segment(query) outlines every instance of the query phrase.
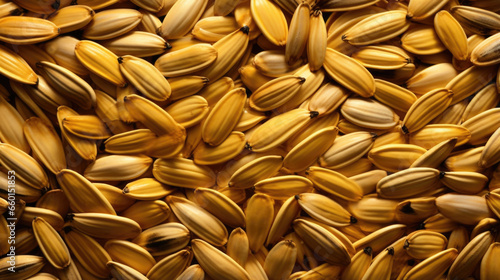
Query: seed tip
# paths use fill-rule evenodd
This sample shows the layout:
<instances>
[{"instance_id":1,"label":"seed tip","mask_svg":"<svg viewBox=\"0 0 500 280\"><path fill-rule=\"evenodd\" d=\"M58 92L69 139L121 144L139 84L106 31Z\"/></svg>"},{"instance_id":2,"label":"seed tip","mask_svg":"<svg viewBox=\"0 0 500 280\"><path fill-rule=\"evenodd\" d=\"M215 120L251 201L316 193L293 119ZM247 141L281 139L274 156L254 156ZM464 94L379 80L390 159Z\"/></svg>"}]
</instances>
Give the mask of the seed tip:
<instances>
[{"instance_id":1,"label":"seed tip","mask_svg":"<svg viewBox=\"0 0 500 280\"><path fill-rule=\"evenodd\" d=\"M248 151L252 151L252 148L248 142L245 144L245 149L250 150Z\"/></svg>"},{"instance_id":2,"label":"seed tip","mask_svg":"<svg viewBox=\"0 0 500 280\"><path fill-rule=\"evenodd\" d=\"M409 134L409 132L408 128L404 125L401 127L401 131L402 130L404 134Z\"/></svg>"},{"instance_id":3,"label":"seed tip","mask_svg":"<svg viewBox=\"0 0 500 280\"><path fill-rule=\"evenodd\" d=\"M350 223L353 224L358 222L358 220L353 216L351 216L350 219Z\"/></svg>"},{"instance_id":4,"label":"seed tip","mask_svg":"<svg viewBox=\"0 0 500 280\"><path fill-rule=\"evenodd\" d=\"M241 31L246 34L248 35L250 30L249 27L245 25L246 26L241 27L240 30Z\"/></svg>"},{"instance_id":5,"label":"seed tip","mask_svg":"<svg viewBox=\"0 0 500 280\"><path fill-rule=\"evenodd\" d=\"M322 12L321 11L320 9L316 9L314 10L313 10L311 14L315 17L316 17L320 16Z\"/></svg>"},{"instance_id":6,"label":"seed tip","mask_svg":"<svg viewBox=\"0 0 500 280\"><path fill-rule=\"evenodd\" d=\"M388 254L390 255L394 255L395 251L393 247L389 247L388 249L387 247Z\"/></svg>"},{"instance_id":7,"label":"seed tip","mask_svg":"<svg viewBox=\"0 0 500 280\"><path fill-rule=\"evenodd\" d=\"M371 255L373 251L373 250L369 245L367 248L366 246L363 250L364 253L368 255Z\"/></svg>"}]
</instances>

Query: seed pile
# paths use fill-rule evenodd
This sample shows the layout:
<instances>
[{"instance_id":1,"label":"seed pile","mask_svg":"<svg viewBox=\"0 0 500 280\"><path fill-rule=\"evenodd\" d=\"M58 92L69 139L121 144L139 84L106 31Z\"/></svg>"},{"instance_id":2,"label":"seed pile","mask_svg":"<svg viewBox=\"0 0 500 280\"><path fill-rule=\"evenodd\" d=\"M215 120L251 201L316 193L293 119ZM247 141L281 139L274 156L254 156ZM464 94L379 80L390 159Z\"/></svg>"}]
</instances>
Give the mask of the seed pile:
<instances>
[{"instance_id":1,"label":"seed pile","mask_svg":"<svg viewBox=\"0 0 500 280\"><path fill-rule=\"evenodd\" d=\"M500 274L500 107L500 2L488 0L460 1L456 0L57 0L0 0L0 213L0 279L113 279L212 280L413 279L497 279Z\"/></svg>"}]
</instances>

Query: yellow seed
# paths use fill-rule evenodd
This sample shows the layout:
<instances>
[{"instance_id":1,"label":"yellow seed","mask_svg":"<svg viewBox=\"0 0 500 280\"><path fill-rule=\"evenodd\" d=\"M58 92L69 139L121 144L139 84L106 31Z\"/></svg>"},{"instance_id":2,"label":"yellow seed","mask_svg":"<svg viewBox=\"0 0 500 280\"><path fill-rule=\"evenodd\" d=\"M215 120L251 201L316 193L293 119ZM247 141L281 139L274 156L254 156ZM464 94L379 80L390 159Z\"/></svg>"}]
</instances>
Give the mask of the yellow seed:
<instances>
[{"instance_id":1,"label":"yellow seed","mask_svg":"<svg viewBox=\"0 0 500 280\"><path fill-rule=\"evenodd\" d=\"M330 48L327 48L325 60L323 65L326 71L332 78L345 87L362 96L367 98L373 95L375 90L375 83L373 77L367 69L355 60L337 51Z\"/></svg>"},{"instance_id":2,"label":"yellow seed","mask_svg":"<svg viewBox=\"0 0 500 280\"><path fill-rule=\"evenodd\" d=\"M22 57L6 47L2 45L0 48L0 58L5 62L1 64L0 69L0 73L8 77L9 78L24 84L37 84L38 80L37 75L29 65Z\"/></svg>"},{"instance_id":3,"label":"yellow seed","mask_svg":"<svg viewBox=\"0 0 500 280\"><path fill-rule=\"evenodd\" d=\"M0 40L12 44L17 44L21 45L28 44L33 44L49 40L59 35L60 29L55 24L48 20L32 17L8 16L0 19Z\"/></svg>"},{"instance_id":4,"label":"yellow seed","mask_svg":"<svg viewBox=\"0 0 500 280\"><path fill-rule=\"evenodd\" d=\"M47 19L52 22L59 28L61 33L66 33L77 30L87 25L91 21L95 14L94 10L89 7L85 5L71 5L73 6L64 7L53 14Z\"/></svg>"},{"instance_id":5,"label":"yellow seed","mask_svg":"<svg viewBox=\"0 0 500 280\"><path fill-rule=\"evenodd\" d=\"M406 11L393 10L376 14L364 19L349 29L346 33L342 35L342 39L352 45L367 45L385 41L395 37L404 32L409 28L410 24L406 17Z\"/></svg>"},{"instance_id":6,"label":"yellow seed","mask_svg":"<svg viewBox=\"0 0 500 280\"><path fill-rule=\"evenodd\" d=\"M126 82L119 69L118 57L110 51L101 45L92 41L84 40L78 42L75 47L74 52L79 61L90 71L100 77L116 85L121 87L125 86Z\"/></svg>"}]
</instances>

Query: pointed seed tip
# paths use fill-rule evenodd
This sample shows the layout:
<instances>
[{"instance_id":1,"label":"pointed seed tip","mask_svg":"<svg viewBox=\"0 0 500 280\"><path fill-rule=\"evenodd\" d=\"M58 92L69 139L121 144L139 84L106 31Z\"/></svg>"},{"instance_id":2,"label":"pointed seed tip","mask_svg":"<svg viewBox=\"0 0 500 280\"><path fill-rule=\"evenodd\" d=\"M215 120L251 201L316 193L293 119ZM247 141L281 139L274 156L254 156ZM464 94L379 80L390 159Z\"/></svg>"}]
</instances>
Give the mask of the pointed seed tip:
<instances>
[{"instance_id":1,"label":"pointed seed tip","mask_svg":"<svg viewBox=\"0 0 500 280\"><path fill-rule=\"evenodd\" d=\"M186 257L190 255L190 254L189 250L183 250L183 252L181 254L182 257Z\"/></svg>"},{"instance_id":2,"label":"pointed seed tip","mask_svg":"<svg viewBox=\"0 0 500 280\"><path fill-rule=\"evenodd\" d=\"M315 111L310 111L310 117L311 119L317 117L319 114L319 112Z\"/></svg>"},{"instance_id":3,"label":"pointed seed tip","mask_svg":"<svg viewBox=\"0 0 500 280\"><path fill-rule=\"evenodd\" d=\"M249 27L245 25L246 26L241 27L240 30L241 31L246 34L248 35L250 31L250 28Z\"/></svg>"},{"instance_id":4,"label":"pointed seed tip","mask_svg":"<svg viewBox=\"0 0 500 280\"><path fill-rule=\"evenodd\" d=\"M366 246L363 250L364 253L368 255L371 255L373 251L373 250L369 245L367 248Z\"/></svg>"},{"instance_id":5,"label":"pointed seed tip","mask_svg":"<svg viewBox=\"0 0 500 280\"><path fill-rule=\"evenodd\" d=\"M388 254L390 255L394 255L395 251L393 247L389 247L388 249L387 247Z\"/></svg>"},{"instance_id":6,"label":"pointed seed tip","mask_svg":"<svg viewBox=\"0 0 500 280\"><path fill-rule=\"evenodd\" d=\"M408 128L404 125L401 127L401 131L402 130L404 134L409 134L409 132Z\"/></svg>"},{"instance_id":7,"label":"pointed seed tip","mask_svg":"<svg viewBox=\"0 0 500 280\"><path fill-rule=\"evenodd\" d=\"M121 57L117 57L119 58L117 59L119 64L122 64L123 62L123 57L119 56Z\"/></svg>"},{"instance_id":8,"label":"pointed seed tip","mask_svg":"<svg viewBox=\"0 0 500 280\"><path fill-rule=\"evenodd\" d=\"M74 213L70 213L66 215L66 217L69 221L73 220L74 216Z\"/></svg>"},{"instance_id":9,"label":"pointed seed tip","mask_svg":"<svg viewBox=\"0 0 500 280\"><path fill-rule=\"evenodd\" d=\"M250 150L248 151L252 151L252 148L248 142L245 144L245 149Z\"/></svg>"}]
</instances>

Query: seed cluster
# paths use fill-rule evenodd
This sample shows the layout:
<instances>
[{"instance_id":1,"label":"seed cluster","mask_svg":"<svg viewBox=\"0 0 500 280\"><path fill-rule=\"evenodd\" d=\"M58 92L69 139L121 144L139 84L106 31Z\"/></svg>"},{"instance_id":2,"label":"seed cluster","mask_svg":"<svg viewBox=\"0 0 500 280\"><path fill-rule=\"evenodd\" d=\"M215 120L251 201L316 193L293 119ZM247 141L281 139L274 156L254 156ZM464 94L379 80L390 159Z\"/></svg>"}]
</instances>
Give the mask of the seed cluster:
<instances>
[{"instance_id":1,"label":"seed cluster","mask_svg":"<svg viewBox=\"0 0 500 280\"><path fill-rule=\"evenodd\" d=\"M0 239L0 279L235 280L389 279L394 280L437 279L497 279L500 271L500 107L500 1L417 0L0 0Z\"/></svg>"}]
</instances>

